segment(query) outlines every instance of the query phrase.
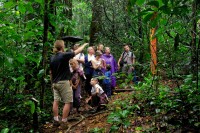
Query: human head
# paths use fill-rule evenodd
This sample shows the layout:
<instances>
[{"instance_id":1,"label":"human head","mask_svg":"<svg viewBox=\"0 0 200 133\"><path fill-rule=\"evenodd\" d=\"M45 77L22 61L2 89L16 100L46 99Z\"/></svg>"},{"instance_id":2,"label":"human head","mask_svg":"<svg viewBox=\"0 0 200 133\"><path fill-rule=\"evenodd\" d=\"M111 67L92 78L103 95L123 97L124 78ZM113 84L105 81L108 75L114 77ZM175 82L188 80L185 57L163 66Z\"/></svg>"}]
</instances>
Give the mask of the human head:
<instances>
[{"instance_id":1,"label":"human head","mask_svg":"<svg viewBox=\"0 0 200 133\"><path fill-rule=\"evenodd\" d=\"M91 79L90 83L92 86L98 84L98 79L95 77Z\"/></svg>"},{"instance_id":2,"label":"human head","mask_svg":"<svg viewBox=\"0 0 200 133\"><path fill-rule=\"evenodd\" d=\"M94 50L93 47L88 47L87 51L89 55L90 54L94 54Z\"/></svg>"},{"instance_id":3,"label":"human head","mask_svg":"<svg viewBox=\"0 0 200 133\"><path fill-rule=\"evenodd\" d=\"M58 53L60 51L64 52L65 44L64 46L64 41L62 40L56 40L54 44L53 53Z\"/></svg>"},{"instance_id":4,"label":"human head","mask_svg":"<svg viewBox=\"0 0 200 133\"><path fill-rule=\"evenodd\" d=\"M105 47L105 54L110 54L110 47Z\"/></svg>"},{"instance_id":5,"label":"human head","mask_svg":"<svg viewBox=\"0 0 200 133\"><path fill-rule=\"evenodd\" d=\"M125 44L124 45L124 51L128 52L130 49L130 47L128 43L127 43Z\"/></svg>"},{"instance_id":6,"label":"human head","mask_svg":"<svg viewBox=\"0 0 200 133\"><path fill-rule=\"evenodd\" d=\"M73 50L79 49L77 48L81 45L80 44L76 44L73 46Z\"/></svg>"},{"instance_id":7,"label":"human head","mask_svg":"<svg viewBox=\"0 0 200 133\"><path fill-rule=\"evenodd\" d=\"M106 70L110 71L111 69L111 65L109 64L106 65Z\"/></svg>"},{"instance_id":8,"label":"human head","mask_svg":"<svg viewBox=\"0 0 200 133\"><path fill-rule=\"evenodd\" d=\"M104 47L103 44L99 43L101 44L98 44L97 50L102 51L103 51Z\"/></svg>"},{"instance_id":9,"label":"human head","mask_svg":"<svg viewBox=\"0 0 200 133\"><path fill-rule=\"evenodd\" d=\"M100 51L96 51L95 53L95 57L98 58L100 58L102 54Z\"/></svg>"},{"instance_id":10,"label":"human head","mask_svg":"<svg viewBox=\"0 0 200 133\"><path fill-rule=\"evenodd\" d=\"M70 65L73 70L76 70L78 67L78 61L75 59L70 59L69 62Z\"/></svg>"}]
</instances>

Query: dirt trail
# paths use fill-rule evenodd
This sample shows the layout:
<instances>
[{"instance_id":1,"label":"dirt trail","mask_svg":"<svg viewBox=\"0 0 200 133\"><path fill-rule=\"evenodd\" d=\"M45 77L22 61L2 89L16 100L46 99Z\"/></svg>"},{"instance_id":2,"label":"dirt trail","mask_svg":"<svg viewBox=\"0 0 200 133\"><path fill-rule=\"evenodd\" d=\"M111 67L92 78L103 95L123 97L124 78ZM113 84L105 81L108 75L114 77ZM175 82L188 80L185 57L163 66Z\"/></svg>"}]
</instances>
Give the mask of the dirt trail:
<instances>
[{"instance_id":1,"label":"dirt trail","mask_svg":"<svg viewBox=\"0 0 200 133\"><path fill-rule=\"evenodd\" d=\"M41 132L46 133L54 133L52 132L59 133L63 133L67 132L72 133L77 133L88 132L94 129L95 128L104 128L104 132L109 132L111 126L108 122L107 124L107 117L111 111L110 112L108 107L107 109L102 110L96 113L92 113L88 111L84 111L79 114L81 115L73 116L75 115L70 115L68 119L69 123L68 124L68 128L67 128L64 130L59 129L58 127L54 127L52 123L48 123L42 126L41 128ZM123 92L112 96L111 101L110 99L109 104L108 106L112 104L116 99L123 99L122 94L127 94L131 92Z\"/></svg>"}]
</instances>

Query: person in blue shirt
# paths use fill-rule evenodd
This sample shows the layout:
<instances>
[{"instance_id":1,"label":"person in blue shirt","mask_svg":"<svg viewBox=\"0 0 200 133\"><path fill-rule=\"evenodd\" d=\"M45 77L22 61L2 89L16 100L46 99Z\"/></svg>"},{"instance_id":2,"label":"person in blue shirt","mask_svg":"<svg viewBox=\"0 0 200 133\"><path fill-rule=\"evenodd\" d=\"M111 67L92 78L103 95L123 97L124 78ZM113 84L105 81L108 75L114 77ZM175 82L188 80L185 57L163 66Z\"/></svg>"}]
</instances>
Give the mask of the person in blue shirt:
<instances>
[{"instance_id":1,"label":"person in blue shirt","mask_svg":"<svg viewBox=\"0 0 200 133\"><path fill-rule=\"evenodd\" d=\"M108 97L111 97L111 67L108 63L106 66L106 71L104 75L105 75L105 77L103 81L103 86L104 90Z\"/></svg>"}]
</instances>

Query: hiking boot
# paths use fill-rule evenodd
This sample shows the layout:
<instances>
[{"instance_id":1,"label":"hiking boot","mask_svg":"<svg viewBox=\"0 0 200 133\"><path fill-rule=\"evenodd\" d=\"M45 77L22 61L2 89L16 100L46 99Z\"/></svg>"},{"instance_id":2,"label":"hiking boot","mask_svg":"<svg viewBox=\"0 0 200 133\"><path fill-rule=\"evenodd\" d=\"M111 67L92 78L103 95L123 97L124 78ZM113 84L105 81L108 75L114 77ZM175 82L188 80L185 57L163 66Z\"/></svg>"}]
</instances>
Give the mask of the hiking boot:
<instances>
[{"instance_id":1,"label":"hiking boot","mask_svg":"<svg viewBox=\"0 0 200 133\"><path fill-rule=\"evenodd\" d=\"M59 127L60 125L59 121L57 121L53 120L53 126L55 127Z\"/></svg>"},{"instance_id":2,"label":"hiking boot","mask_svg":"<svg viewBox=\"0 0 200 133\"><path fill-rule=\"evenodd\" d=\"M93 109L88 111L92 114L93 114L97 112L97 110L95 109Z\"/></svg>"}]
</instances>

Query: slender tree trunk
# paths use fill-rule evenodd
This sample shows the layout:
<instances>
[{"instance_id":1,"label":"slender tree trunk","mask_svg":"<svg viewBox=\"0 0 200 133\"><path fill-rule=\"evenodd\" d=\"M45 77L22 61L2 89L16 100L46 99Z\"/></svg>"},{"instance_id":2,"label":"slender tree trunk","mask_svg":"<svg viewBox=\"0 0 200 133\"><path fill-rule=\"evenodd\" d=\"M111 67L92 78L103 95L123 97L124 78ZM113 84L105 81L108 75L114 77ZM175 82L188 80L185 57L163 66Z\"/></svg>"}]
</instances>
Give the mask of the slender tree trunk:
<instances>
[{"instance_id":1,"label":"slender tree trunk","mask_svg":"<svg viewBox=\"0 0 200 133\"><path fill-rule=\"evenodd\" d=\"M143 63L144 51L143 38L143 34L142 23L142 19L140 15L138 18L138 30L140 42L140 51L139 62L142 63ZM141 10L139 6L138 9L138 14L140 14Z\"/></svg>"},{"instance_id":2,"label":"slender tree trunk","mask_svg":"<svg viewBox=\"0 0 200 133\"><path fill-rule=\"evenodd\" d=\"M98 34L100 33L101 29L100 22L101 24L101 5L99 1L97 0L93 0L92 15L92 19L90 29L90 45L95 45L93 44L98 42Z\"/></svg>"},{"instance_id":3,"label":"slender tree trunk","mask_svg":"<svg viewBox=\"0 0 200 133\"><path fill-rule=\"evenodd\" d=\"M49 10L50 14L56 15L55 2L55 0L51 0L49 6ZM49 24L49 30L54 37L55 37L55 26L52 25L50 21Z\"/></svg>"},{"instance_id":4,"label":"slender tree trunk","mask_svg":"<svg viewBox=\"0 0 200 133\"><path fill-rule=\"evenodd\" d=\"M198 65L197 67L198 63L197 56L196 57L197 53L196 39L197 35L197 21L196 16L197 18L197 9L196 0L194 0L192 6L192 20L193 18L192 25L193 23L191 34L192 32L192 36L191 51L192 49L191 53L192 51L191 63L192 67L190 68L192 68L193 80L197 80L198 74ZM198 87L198 80L197 82L197 89Z\"/></svg>"},{"instance_id":5,"label":"slender tree trunk","mask_svg":"<svg viewBox=\"0 0 200 133\"><path fill-rule=\"evenodd\" d=\"M40 105L42 109L44 106L44 94L46 87L45 79L46 79L47 62L47 52L48 48L46 42L47 44L48 38L48 24L49 26L48 17L48 0L45 0L44 11L44 25L43 40L43 44L42 59L42 66L44 71L42 79L42 87L40 95Z\"/></svg>"}]
</instances>

